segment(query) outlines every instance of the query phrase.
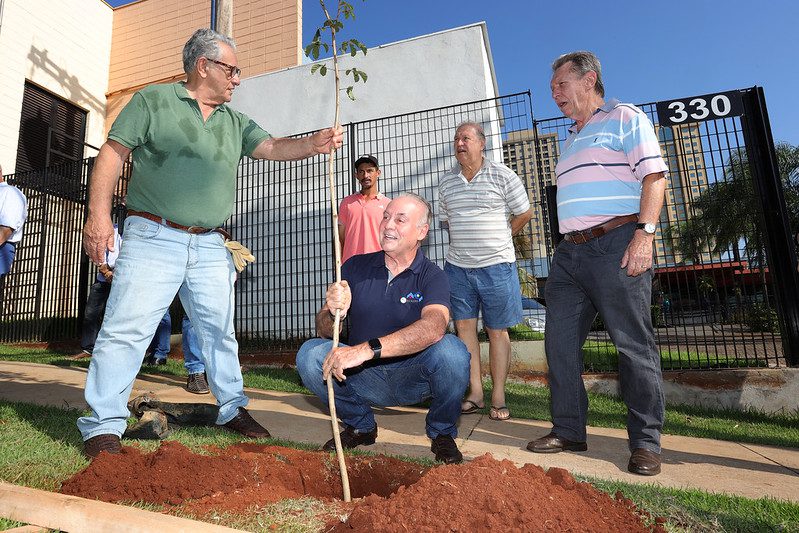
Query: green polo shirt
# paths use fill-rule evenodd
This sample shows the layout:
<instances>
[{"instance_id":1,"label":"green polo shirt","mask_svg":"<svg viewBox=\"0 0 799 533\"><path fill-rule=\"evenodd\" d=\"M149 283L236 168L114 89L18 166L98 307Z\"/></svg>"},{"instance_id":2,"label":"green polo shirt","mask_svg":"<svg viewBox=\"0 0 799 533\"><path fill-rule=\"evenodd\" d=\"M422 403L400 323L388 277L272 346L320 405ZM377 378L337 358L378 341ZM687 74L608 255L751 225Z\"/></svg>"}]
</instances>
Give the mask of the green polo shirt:
<instances>
[{"instance_id":1,"label":"green polo shirt","mask_svg":"<svg viewBox=\"0 0 799 533\"><path fill-rule=\"evenodd\" d=\"M132 149L133 171L127 194L127 205L129 209L153 213L174 222L189 226L220 227L230 216L234 207L237 171L240 159L245 155L249 156L261 142L271 136L248 117L224 104L217 107L204 123L198 102L190 96L182 83L152 85L136 93L118 116L111 128L108 138Z\"/></svg>"}]
</instances>

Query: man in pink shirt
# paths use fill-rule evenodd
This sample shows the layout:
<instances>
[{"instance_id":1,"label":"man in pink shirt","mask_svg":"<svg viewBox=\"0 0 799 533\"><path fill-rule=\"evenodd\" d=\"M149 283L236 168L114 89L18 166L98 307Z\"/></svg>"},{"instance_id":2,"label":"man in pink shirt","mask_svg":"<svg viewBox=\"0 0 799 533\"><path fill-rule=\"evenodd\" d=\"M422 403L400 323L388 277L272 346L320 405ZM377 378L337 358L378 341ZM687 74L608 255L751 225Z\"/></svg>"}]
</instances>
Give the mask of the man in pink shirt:
<instances>
[{"instance_id":1,"label":"man in pink shirt","mask_svg":"<svg viewBox=\"0 0 799 533\"><path fill-rule=\"evenodd\" d=\"M376 252L382 250L378 236L378 228L383 217L383 213L390 200L378 191L378 179L381 174L377 159L370 154L357 159L354 165L356 172L356 177L361 186L360 192L350 195L343 199L340 205L338 226L339 236L342 247L342 264L354 255Z\"/></svg>"}]
</instances>

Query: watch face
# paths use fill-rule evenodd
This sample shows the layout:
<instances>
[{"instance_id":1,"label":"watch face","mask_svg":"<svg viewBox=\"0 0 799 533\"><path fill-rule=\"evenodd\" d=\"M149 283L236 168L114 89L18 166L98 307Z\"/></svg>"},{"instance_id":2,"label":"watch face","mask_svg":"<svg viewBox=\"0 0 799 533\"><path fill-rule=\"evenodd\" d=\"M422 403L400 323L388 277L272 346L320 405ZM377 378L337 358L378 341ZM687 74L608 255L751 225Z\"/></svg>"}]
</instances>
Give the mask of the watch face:
<instances>
[{"instance_id":1,"label":"watch face","mask_svg":"<svg viewBox=\"0 0 799 533\"><path fill-rule=\"evenodd\" d=\"M656 228L655 224L650 223L646 223L644 226L644 231L649 234L653 234L656 232Z\"/></svg>"}]
</instances>

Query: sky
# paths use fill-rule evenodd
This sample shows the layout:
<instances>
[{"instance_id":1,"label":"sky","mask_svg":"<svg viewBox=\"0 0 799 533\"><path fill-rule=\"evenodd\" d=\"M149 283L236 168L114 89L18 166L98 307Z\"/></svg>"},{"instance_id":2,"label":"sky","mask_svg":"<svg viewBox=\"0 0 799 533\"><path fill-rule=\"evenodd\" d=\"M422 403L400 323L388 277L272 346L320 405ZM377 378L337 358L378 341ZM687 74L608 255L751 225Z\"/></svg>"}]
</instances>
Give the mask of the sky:
<instances>
[{"instance_id":1,"label":"sky","mask_svg":"<svg viewBox=\"0 0 799 533\"><path fill-rule=\"evenodd\" d=\"M500 95L531 90L534 116L539 120L561 115L550 98L549 87L552 60L564 53L581 49L592 50L601 60L607 96L631 103L645 103L756 86L764 87L774 140L799 145L799 104L792 99L799 93L799 39L799 0L668 0L616 0L612 2L581 0L560 1L518 0L352 0L357 19L346 22L344 38L357 38L369 48L477 22L486 21ZM303 44L307 44L324 19L318 0L303 0ZM422 57L418 72L408 72L409 76L424 75ZM111 5L129 3L125 0L114 0Z\"/></svg>"}]
</instances>

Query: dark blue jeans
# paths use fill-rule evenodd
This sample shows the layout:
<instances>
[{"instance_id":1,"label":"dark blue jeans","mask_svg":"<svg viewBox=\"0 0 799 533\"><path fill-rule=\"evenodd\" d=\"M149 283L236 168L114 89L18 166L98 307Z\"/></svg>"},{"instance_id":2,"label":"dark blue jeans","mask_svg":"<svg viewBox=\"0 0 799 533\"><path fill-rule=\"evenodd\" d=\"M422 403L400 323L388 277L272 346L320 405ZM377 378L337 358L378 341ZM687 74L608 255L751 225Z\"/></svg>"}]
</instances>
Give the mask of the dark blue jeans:
<instances>
[{"instance_id":1,"label":"dark blue jeans","mask_svg":"<svg viewBox=\"0 0 799 533\"><path fill-rule=\"evenodd\" d=\"M154 334L147 351L152 353L155 360L166 360L171 347L170 341L171 335L171 318L169 310L169 308L161 319Z\"/></svg>"},{"instance_id":2,"label":"dark blue jeans","mask_svg":"<svg viewBox=\"0 0 799 533\"><path fill-rule=\"evenodd\" d=\"M470 355L462 341L453 335L447 334L438 342L414 356L386 359L374 363L368 362L359 369L348 371L344 382L333 381L337 415L342 422L360 431L371 431L376 425L371 406L383 406L412 405L431 399L431 404L426 420L426 433L431 439L443 434L455 438L457 434L456 424L460 416L462 399L469 380ZM322 378L322 363L332 347L332 340L315 338L307 341L302 345L297 355L297 369L305 385L327 405L328 401L327 385Z\"/></svg>"},{"instance_id":3,"label":"dark blue jeans","mask_svg":"<svg viewBox=\"0 0 799 533\"><path fill-rule=\"evenodd\" d=\"M588 401L581 375L583 368L582 348L597 312L601 315L609 334L619 353L619 382L621 395L628 408L627 425L630 449L643 448L660 453L660 437L664 416L664 398L659 352L655 343L650 311L652 270L632 278L618 265L635 230L635 224L626 224L584 244L561 242L555 252L545 290L547 309L545 344L549 369L549 382L552 396L551 405L554 433L568 440L585 441Z\"/></svg>"},{"instance_id":4,"label":"dark blue jeans","mask_svg":"<svg viewBox=\"0 0 799 533\"><path fill-rule=\"evenodd\" d=\"M81 334L81 349L89 353L92 353L96 339L100 330L107 302L111 287L111 283L96 281L91 286L87 300Z\"/></svg>"}]
</instances>

